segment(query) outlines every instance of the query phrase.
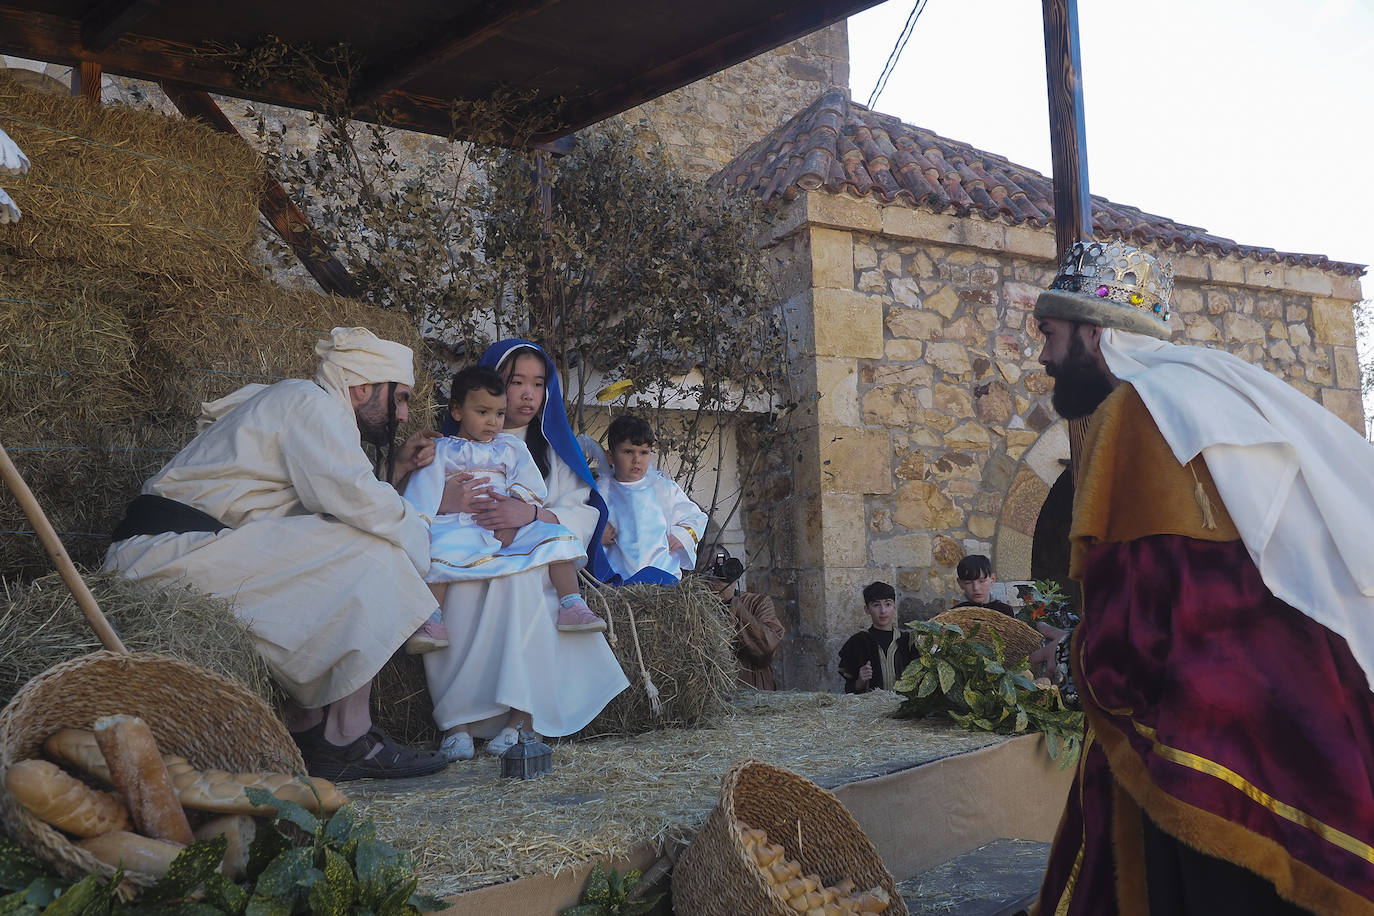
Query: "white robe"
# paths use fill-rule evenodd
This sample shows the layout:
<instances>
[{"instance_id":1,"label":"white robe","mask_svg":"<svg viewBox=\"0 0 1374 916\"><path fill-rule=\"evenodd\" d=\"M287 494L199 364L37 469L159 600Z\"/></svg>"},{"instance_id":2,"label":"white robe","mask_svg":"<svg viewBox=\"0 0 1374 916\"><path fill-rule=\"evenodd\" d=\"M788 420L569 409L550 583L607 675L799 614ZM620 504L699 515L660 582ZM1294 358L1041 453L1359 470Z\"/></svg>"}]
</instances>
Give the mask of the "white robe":
<instances>
[{"instance_id":1,"label":"white robe","mask_svg":"<svg viewBox=\"0 0 1374 916\"><path fill-rule=\"evenodd\" d=\"M428 530L417 512L389 485L377 480L360 443L356 419L340 397L307 380L286 380L255 391L197 437L144 485L142 492L176 500L206 512L230 527L220 531L134 536L110 545L104 569L159 586L187 582L206 592L232 601L272 672L294 701L315 708L339 700L367 684L394 652L434 610L434 599L421 578L428 566Z\"/></svg>"},{"instance_id":2,"label":"white robe","mask_svg":"<svg viewBox=\"0 0 1374 916\"><path fill-rule=\"evenodd\" d=\"M518 529L511 544L504 547L491 531L478 525L469 513L437 514L446 481L465 472L490 479L487 485L494 490L533 506L543 506L547 495L545 482L522 439L502 432L489 444L456 437L445 437L437 441L434 463L411 474L404 497L413 504L430 528L430 568L424 580L433 583L495 578L565 560L585 560L586 554L579 537L562 525L532 520Z\"/></svg>"},{"instance_id":3,"label":"white robe","mask_svg":"<svg viewBox=\"0 0 1374 916\"><path fill-rule=\"evenodd\" d=\"M678 578L695 567L696 549L707 522L707 516L675 482L658 470L649 470L641 480L626 483L608 475L598 479L598 486L608 506L610 523L615 526L615 540L606 549L606 555L613 569L626 581L645 568L657 568ZM676 536L683 548L675 551L669 548L668 535Z\"/></svg>"},{"instance_id":4,"label":"white robe","mask_svg":"<svg viewBox=\"0 0 1374 916\"><path fill-rule=\"evenodd\" d=\"M511 708L531 713L533 730L545 736L563 736L583 729L628 683L602 632L562 633L556 630L557 597L545 569L540 568L493 579L451 583L446 591L443 612L451 646L423 655L436 724L442 731L465 723L476 737L492 737L502 729ZM591 491L551 449L546 508L558 515L560 524L574 532L583 545L592 537L598 517L597 510L585 502ZM512 432L523 438L523 429Z\"/></svg>"}]
</instances>

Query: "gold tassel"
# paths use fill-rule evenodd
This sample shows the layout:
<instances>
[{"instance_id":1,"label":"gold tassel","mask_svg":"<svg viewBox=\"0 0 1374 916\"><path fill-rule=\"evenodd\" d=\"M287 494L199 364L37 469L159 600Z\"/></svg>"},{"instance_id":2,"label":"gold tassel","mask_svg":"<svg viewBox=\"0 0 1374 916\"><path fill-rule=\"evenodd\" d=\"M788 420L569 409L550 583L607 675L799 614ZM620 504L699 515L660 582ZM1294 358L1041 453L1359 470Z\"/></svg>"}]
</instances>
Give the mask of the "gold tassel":
<instances>
[{"instance_id":1,"label":"gold tassel","mask_svg":"<svg viewBox=\"0 0 1374 916\"><path fill-rule=\"evenodd\" d=\"M1195 481L1194 496L1203 516L1203 528L1210 530L1214 530L1218 527L1215 518L1208 496L1190 461L1188 466L1194 477Z\"/></svg>"}]
</instances>

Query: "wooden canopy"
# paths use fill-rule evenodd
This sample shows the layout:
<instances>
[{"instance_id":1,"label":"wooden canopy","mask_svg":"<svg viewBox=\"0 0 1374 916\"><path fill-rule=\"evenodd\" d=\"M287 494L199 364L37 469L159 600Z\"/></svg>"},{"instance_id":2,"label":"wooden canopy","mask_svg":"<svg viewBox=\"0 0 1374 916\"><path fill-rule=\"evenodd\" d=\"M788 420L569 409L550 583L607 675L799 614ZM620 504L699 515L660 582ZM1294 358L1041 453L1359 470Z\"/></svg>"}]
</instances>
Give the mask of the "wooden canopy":
<instances>
[{"instance_id":1,"label":"wooden canopy","mask_svg":"<svg viewBox=\"0 0 1374 916\"><path fill-rule=\"evenodd\" d=\"M0 53L87 68L295 108L315 109L319 101L284 75L269 73L261 84L246 86L226 55L206 52L232 47L253 48L272 35L291 47L324 50L346 42L361 63L352 98L369 120L380 110L394 126L443 135L450 134L452 100L483 100L502 88L533 95L524 105L532 112L561 97L557 122L528 140L542 143L615 114L873 6L879 0L701 0L687 5L671 0L291 0L171 3L147 0L0 0Z\"/></svg>"}]
</instances>

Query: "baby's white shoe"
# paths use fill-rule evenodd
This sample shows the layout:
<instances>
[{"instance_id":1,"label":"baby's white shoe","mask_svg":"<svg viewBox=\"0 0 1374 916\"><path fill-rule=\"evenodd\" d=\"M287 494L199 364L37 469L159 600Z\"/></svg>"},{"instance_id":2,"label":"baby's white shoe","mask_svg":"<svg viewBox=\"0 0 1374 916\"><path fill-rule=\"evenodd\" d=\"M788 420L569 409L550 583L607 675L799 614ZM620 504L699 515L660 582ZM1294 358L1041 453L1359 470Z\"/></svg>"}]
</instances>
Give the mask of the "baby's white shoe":
<instances>
[{"instance_id":1,"label":"baby's white shoe","mask_svg":"<svg viewBox=\"0 0 1374 916\"><path fill-rule=\"evenodd\" d=\"M488 741L486 748L487 753L498 756L517 743L518 739L517 729L513 727L506 727L496 736Z\"/></svg>"},{"instance_id":2,"label":"baby's white shoe","mask_svg":"<svg viewBox=\"0 0 1374 916\"><path fill-rule=\"evenodd\" d=\"M469 732L457 732L443 738L438 751L450 761L455 761L472 759L475 753L473 740Z\"/></svg>"}]
</instances>

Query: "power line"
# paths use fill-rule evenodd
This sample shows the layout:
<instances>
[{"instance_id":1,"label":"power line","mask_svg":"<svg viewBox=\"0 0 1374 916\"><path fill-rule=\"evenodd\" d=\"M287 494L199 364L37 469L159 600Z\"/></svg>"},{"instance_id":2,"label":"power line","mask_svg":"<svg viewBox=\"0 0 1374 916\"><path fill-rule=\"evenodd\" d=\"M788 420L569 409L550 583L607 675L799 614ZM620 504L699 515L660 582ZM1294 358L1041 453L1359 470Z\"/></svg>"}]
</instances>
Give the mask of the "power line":
<instances>
[{"instance_id":1,"label":"power line","mask_svg":"<svg viewBox=\"0 0 1374 916\"><path fill-rule=\"evenodd\" d=\"M901 32L868 99L867 106L871 111L885 86L899 59L914 29L915 24L926 6L927 0L916 0Z\"/></svg>"}]
</instances>

